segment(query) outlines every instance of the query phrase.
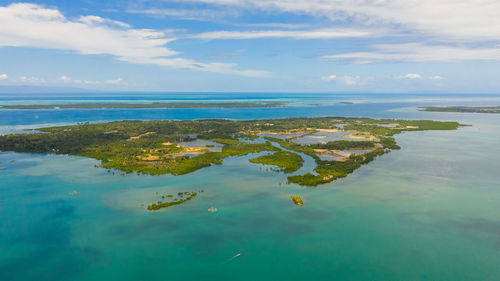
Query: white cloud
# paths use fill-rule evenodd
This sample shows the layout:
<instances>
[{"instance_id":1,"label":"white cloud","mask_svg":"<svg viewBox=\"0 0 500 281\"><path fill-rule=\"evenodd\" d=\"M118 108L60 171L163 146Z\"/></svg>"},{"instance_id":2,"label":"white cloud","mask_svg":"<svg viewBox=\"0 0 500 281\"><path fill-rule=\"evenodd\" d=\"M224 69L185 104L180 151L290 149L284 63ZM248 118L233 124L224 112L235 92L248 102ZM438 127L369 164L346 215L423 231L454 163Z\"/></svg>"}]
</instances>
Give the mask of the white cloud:
<instances>
[{"instance_id":1,"label":"white cloud","mask_svg":"<svg viewBox=\"0 0 500 281\"><path fill-rule=\"evenodd\" d=\"M362 84L361 78L358 76L342 76L338 78L338 81L343 84L351 86L356 85L358 85Z\"/></svg>"},{"instance_id":2,"label":"white cloud","mask_svg":"<svg viewBox=\"0 0 500 281\"><path fill-rule=\"evenodd\" d=\"M123 78L120 78L108 80L99 81L101 80L86 80L76 79L76 80L64 75L63 75L58 79L61 81L65 83L79 84L90 85L105 85L103 84L114 85L127 84L124 80Z\"/></svg>"},{"instance_id":3,"label":"white cloud","mask_svg":"<svg viewBox=\"0 0 500 281\"><path fill-rule=\"evenodd\" d=\"M114 85L126 83L123 78L115 78L117 79L106 80L105 82L106 84L110 84Z\"/></svg>"},{"instance_id":4,"label":"white cloud","mask_svg":"<svg viewBox=\"0 0 500 281\"><path fill-rule=\"evenodd\" d=\"M391 62L452 62L475 61L500 61L500 47L480 47L476 48L462 47L457 47L445 45L426 45L418 43L412 43L410 44L390 44L376 45L372 46L372 50L367 52L355 52L329 55L321 57L326 59L358 63Z\"/></svg>"},{"instance_id":5,"label":"white cloud","mask_svg":"<svg viewBox=\"0 0 500 281\"><path fill-rule=\"evenodd\" d=\"M193 2L200 2L238 8L244 10L254 9L280 13L291 13L326 18L332 21L360 24L365 26L374 25L385 25L400 29L413 30L428 35L435 36L441 40L485 41L500 40L500 0L421 0L417 1L401 0L284 0L277 1L273 0L189 0Z\"/></svg>"},{"instance_id":6,"label":"white cloud","mask_svg":"<svg viewBox=\"0 0 500 281\"><path fill-rule=\"evenodd\" d=\"M398 76L398 79L422 79L422 76L420 74L414 73L409 73L405 75Z\"/></svg>"},{"instance_id":7,"label":"white cloud","mask_svg":"<svg viewBox=\"0 0 500 281\"><path fill-rule=\"evenodd\" d=\"M61 80L63 82L68 83L72 82L72 79L64 75L60 77L59 80Z\"/></svg>"},{"instance_id":8,"label":"white cloud","mask_svg":"<svg viewBox=\"0 0 500 281\"><path fill-rule=\"evenodd\" d=\"M425 77L420 74L414 73L409 73L405 75L400 75L395 77L396 79L407 80L425 80L436 81L434 82L440 81L444 79L442 76L438 75L436 75Z\"/></svg>"},{"instance_id":9,"label":"white cloud","mask_svg":"<svg viewBox=\"0 0 500 281\"><path fill-rule=\"evenodd\" d=\"M326 76L323 76L321 79L325 81L332 81L336 79L338 77L335 75L330 75Z\"/></svg>"},{"instance_id":10,"label":"white cloud","mask_svg":"<svg viewBox=\"0 0 500 281\"><path fill-rule=\"evenodd\" d=\"M322 80L329 82L335 81L336 83L351 86L356 85L360 85L364 84L360 76L352 76L348 75L342 76L333 75L334 74L326 76L321 77Z\"/></svg>"},{"instance_id":11,"label":"white cloud","mask_svg":"<svg viewBox=\"0 0 500 281\"><path fill-rule=\"evenodd\" d=\"M311 39L326 39L349 38L356 38L380 36L386 32L379 30L347 29L337 28L335 29L298 30L272 30L250 31L223 31L207 32L193 35L192 38L203 39L250 39L273 38Z\"/></svg>"},{"instance_id":12,"label":"white cloud","mask_svg":"<svg viewBox=\"0 0 500 281\"><path fill-rule=\"evenodd\" d=\"M107 19L97 16L82 16L77 20L80 22L89 25L109 24L119 26L117 27L130 28L132 27L128 24L118 21Z\"/></svg>"},{"instance_id":13,"label":"white cloud","mask_svg":"<svg viewBox=\"0 0 500 281\"><path fill-rule=\"evenodd\" d=\"M66 18L59 10L34 4L20 3L0 7L0 47L8 46L13 47L31 47L74 51L79 54L92 55L110 55L121 61L132 63L161 65L179 68L247 76L258 76L267 75L266 71L246 70L239 70L235 64L212 63L201 63L190 59L171 57L179 53L166 47L167 43L172 42L176 38L168 38L164 32L150 29L133 29L128 24L95 16L86 16L73 20Z\"/></svg>"},{"instance_id":14,"label":"white cloud","mask_svg":"<svg viewBox=\"0 0 500 281\"><path fill-rule=\"evenodd\" d=\"M17 80L22 83L25 84L43 84L46 82L45 79L31 76L22 76L17 79Z\"/></svg>"},{"instance_id":15,"label":"white cloud","mask_svg":"<svg viewBox=\"0 0 500 281\"><path fill-rule=\"evenodd\" d=\"M6 74L0 74L0 80L4 80L8 79L8 75Z\"/></svg>"},{"instance_id":16,"label":"white cloud","mask_svg":"<svg viewBox=\"0 0 500 281\"><path fill-rule=\"evenodd\" d=\"M430 80L439 81L444 79L443 77L439 75L434 75L436 76L430 76L429 78Z\"/></svg>"}]
</instances>

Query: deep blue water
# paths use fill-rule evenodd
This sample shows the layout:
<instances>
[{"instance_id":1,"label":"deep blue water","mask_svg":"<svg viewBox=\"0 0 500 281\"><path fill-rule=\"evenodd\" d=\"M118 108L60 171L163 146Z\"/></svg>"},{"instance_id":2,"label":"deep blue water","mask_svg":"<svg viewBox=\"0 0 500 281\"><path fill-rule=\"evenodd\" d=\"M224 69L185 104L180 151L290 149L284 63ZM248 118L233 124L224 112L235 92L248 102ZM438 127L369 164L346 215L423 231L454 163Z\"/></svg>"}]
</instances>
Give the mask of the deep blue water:
<instances>
[{"instance_id":1,"label":"deep blue water","mask_svg":"<svg viewBox=\"0 0 500 281\"><path fill-rule=\"evenodd\" d=\"M287 102L290 107L278 108L250 108L162 109L88 109L28 110L0 110L0 125L25 125L55 123L89 122L120 120L150 120L173 119L177 120L210 118L251 119L297 117L340 116L389 118L397 118L401 116L401 112L390 111L393 109L431 105L487 105L498 101L499 97L490 95L444 95L440 96L428 94L422 95L410 94L404 95L384 94L267 94L218 93L214 94L162 94L158 93L152 94L103 94L99 95L94 93L86 96L78 95L57 95L53 96L0 94L0 104L40 104L106 102L143 102L168 101L185 102L264 101L270 100ZM341 104L347 101L355 104ZM409 118L413 114L405 113Z\"/></svg>"}]
</instances>

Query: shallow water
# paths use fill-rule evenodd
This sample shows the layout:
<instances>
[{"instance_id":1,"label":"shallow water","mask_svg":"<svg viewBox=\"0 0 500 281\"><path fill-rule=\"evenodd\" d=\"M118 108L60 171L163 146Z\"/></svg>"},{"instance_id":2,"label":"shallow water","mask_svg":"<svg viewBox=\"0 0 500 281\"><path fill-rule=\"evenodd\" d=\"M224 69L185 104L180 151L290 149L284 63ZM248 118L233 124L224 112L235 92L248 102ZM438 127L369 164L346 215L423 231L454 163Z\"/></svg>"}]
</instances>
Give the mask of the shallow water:
<instances>
[{"instance_id":1,"label":"shallow water","mask_svg":"<svg viewBox=\"0 0 500 281\"><path fill-rule=\"evenodd\" d=\"M298 104L314 104L328 99L328 106L267 109L138 110L0 111L0 128L41 124L122 119L264 118L294 116L359 116L385 118L455 120L471 125L455 131L408 132L395 136L402 149L382 156L343 179L315 188L306 188L286 184L286 174L266 171L262 166L247 162L253 155L225 159L223 165L215 165L184 176L160 176L114 175L94 166L97 162L88 158L58 155L42 155L5 152L0 154L0 189L0 280L197 280L427 280L497 280L500 275L500 163L498 159L500 132L500 115L420 112L415 109L420 105L500 104L499 96L465 96L348 95L300 97L282 95ZM205 191L187 203L157 212L146 212L141 204L154 203L156 192L172 193L201 190ZM301 207L294 205L288 197L298 193L306 203ZM167 96L155 99L195 99L197 96ZM230 94L200 97L221 100L233 98ZM211 206L218 208L217 214L206 211ZM339 101L355 101L355 104L338 104ZM70 196L71 191L79 191L79 196ZM37 101L26 97L25 102Z\"/></svg>"}]
</instances>

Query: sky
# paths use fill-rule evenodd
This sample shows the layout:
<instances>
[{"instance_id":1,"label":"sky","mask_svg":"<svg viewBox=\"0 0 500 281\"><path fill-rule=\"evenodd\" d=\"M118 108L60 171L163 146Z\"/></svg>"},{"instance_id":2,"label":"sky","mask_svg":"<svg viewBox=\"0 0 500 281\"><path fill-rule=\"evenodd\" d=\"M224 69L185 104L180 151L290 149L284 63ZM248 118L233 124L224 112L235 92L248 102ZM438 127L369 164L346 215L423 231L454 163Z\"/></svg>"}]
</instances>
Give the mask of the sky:
<instances>
[{"instance_id":1,"label":"sky","mask_svg":"<svg viewBox=\"0 0 500 281\"><path fill-rule=\"evenodd\" d=\"M134 0L99 1L95 0L26 1L22 2L0 0L0 86L72 87L102 91L245 92L336 92L417 93L500 93L500 1L495 0Z\"/></svg>"}]
</instances>

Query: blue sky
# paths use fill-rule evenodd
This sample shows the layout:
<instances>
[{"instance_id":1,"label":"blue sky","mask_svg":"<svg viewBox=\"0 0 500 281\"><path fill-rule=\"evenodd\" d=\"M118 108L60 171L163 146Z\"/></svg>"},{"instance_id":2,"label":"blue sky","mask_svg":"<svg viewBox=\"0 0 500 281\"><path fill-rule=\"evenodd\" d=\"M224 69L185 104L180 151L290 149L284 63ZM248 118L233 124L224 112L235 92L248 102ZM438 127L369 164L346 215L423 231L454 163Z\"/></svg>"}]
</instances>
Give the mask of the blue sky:
<instances>
[{"instance_id":1,"label":"blue sky","mask_svg":"<svg viewBox=\"0 0 500 281\"><path fill-rule=\"evenodd\" d=\"M215 91L262 92L423 92L500 93L500 0L357 0L228 0L86 1L36 1L28 2L0 1L0 85L24 85L73 87L112 91Z\"/></svg>"}]
</instances>

